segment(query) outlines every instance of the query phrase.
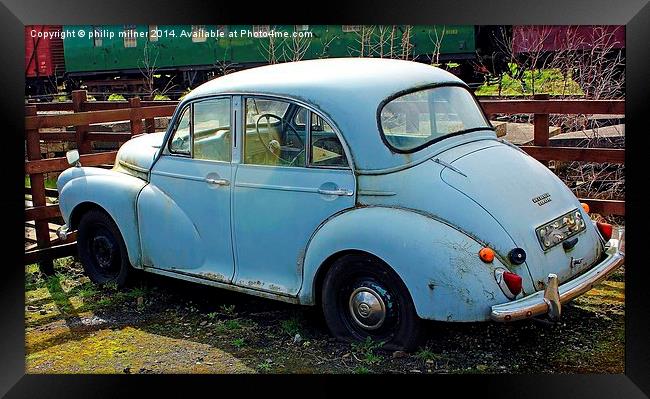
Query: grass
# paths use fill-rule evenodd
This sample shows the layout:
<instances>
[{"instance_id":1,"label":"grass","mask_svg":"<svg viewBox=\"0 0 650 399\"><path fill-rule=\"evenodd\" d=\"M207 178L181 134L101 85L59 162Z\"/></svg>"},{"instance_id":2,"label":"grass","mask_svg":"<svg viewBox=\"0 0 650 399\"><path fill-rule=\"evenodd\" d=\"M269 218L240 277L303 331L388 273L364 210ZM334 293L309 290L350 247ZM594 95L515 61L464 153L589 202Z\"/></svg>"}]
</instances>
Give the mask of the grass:
<instances>
[{"instance_id":1,"label":"grass","mask_svg":"<svg viewBox=\"0 0 650 399\"><path fill-rule=\"evenodd\" d=\"M56 180L54 179L45 179L45 187L47 188L56 189ZM25 187L31 187L31 183L29 175L25 175Z\"/></svg>"},{"instance_id":2,"label":"grass","mask_svg":"<svg viewBox=\"0 0 650 399\"><path fill-rule=\"evenodd\" d=\"M108 101L126 101L126 98L123 96L122 95L113 93L108 97Z\"/></svg>"},{"instance_id":3,"label":"grass","mask_svg":"<svg viewBox=\"0 0 650 399\"><path fill-rule=\"evenodd\" d=\"M571 76L565 77L558 68L551 68L549 69L542 69L528 70L524 71L521 81L517 80L506 74L502 75L501 80L502 86L500 95L508 96L511 95L526 95L539 94L562 95L583 95L584 93L579 84L572 79ZM492 83L486 83L478 88L475 93L478 96L490 96L499 95L499 87L498 82ZM516 72L516 66L510 63L512 71Z\"/></svg>"}]
</instances>

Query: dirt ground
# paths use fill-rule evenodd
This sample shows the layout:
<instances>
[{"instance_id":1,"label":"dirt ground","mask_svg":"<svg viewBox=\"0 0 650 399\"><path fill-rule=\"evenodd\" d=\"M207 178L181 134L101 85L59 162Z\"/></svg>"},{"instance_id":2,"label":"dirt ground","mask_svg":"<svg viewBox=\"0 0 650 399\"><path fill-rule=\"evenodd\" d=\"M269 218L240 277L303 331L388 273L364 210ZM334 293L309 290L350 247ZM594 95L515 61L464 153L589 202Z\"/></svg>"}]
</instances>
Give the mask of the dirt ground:
<instances>
[{"instance_id":1,"label":"dirt ground","mask_svg":"<svg viewBox=\"0 0 650 399\"><path fill-rule=\"evenodd\" d=\"M415 353L387 352L377 348L377 343L343 344L332 339L317 309L292 305L148 274L140 275L132 288L118 290L113 287L97 288L83 276L81 266L71 258L57 260L57 276L43 278L35 265L26 266L26 373L375 373L624 373L624 270L619 270L606 281L563 308L563 319L559 324L551 325L536 321L526 321L509 324L481 323L456 324L427 322L427 340Z\"/></svg>"}]
</instances>

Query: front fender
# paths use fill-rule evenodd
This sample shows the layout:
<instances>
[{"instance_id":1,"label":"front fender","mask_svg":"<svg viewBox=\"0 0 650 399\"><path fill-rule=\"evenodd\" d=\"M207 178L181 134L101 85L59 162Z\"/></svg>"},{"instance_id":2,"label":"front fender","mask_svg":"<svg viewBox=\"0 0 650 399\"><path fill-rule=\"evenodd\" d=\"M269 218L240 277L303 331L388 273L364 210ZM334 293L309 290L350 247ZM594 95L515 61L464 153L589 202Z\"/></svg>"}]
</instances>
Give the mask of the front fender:
<instances>
[{"instance_id":1,"label":"front fender","mask_svg":"<svg viewBox=\"0 0 650 399\"><path fill-rule=\"evenodd\" d=\"M89 167L77 167L68 169L61 174L57 182L57 186L59 193L59 205L63 218L69 225L71 216L81 204L92 203L104 209L115 221L124 239L131 264L135 267L140 267L140 245L138 231L136 208L136 202L138 194L147 182L129 175L105 169Z\"/></svg>"},{"instance_id":2,"label":"front fender","mask_svg":"<svg viewBox=\"0 0 650 399\"><path fill-rule=\"evenodd\" d=\"M489 319L491 306L509 301L496 283L494 276L495 267L504 267L498 259L489 264L482 262L477 255L482 245L454 227L427 216L399 208L385 207L364 207L345 212L327 221L314 235L307 247L304 263L304 282L299 295L300 303L311 304L315 302L314 286L316 273L332 255L340 252L354 250L367 252L383 260L402 278L412 298L418 315L425 319L448 321L477 321Z\"/></svg>"}]
</instances>

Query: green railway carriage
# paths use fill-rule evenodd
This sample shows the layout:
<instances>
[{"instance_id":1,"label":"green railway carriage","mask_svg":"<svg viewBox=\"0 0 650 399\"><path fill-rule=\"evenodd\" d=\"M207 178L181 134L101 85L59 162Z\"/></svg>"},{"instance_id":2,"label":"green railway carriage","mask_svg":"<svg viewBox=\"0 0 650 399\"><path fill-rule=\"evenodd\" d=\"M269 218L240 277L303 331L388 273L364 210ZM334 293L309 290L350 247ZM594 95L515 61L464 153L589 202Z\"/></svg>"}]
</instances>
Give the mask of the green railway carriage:
<instances>
[{"instance_id":1,"label":"green railway carriage","mask_svg":"<svg viewBox=\"0 0 650 399\"><path fill-rule=\"evenodd\" d=\"M63 41L66 73L75 86L111 80L116 76L126 79L142 80L144 70L154 70L168 79L173 78L177 87L188 88L224 72L225 68L235 70L268 63L304 59L359 56L405 58L426 62L457 62L461 67L456 73L463 75L471 67L467 61L475 57L475 31L472 25L402 26L323 25L116 25L89 26L63 26L65 37Z\"/></svg>"}]
</instances>

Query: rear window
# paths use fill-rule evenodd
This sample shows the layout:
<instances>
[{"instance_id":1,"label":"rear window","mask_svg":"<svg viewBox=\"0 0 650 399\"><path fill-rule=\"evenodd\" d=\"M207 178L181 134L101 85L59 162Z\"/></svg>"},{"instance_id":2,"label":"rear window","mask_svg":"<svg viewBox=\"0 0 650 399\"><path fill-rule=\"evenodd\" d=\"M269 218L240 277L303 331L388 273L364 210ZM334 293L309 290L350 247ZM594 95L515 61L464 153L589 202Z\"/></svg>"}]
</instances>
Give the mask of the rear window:
<instances>
[{"instance_id":1,"label":"rear window","mask_svg":"<svg viewBox=\"0 0 650 399\"><path fill-rule=\"evenodd\" d=\"M395 98L384 105L380 113L380 124L381 132L389 145L400 152L410 152L415 151L446 137L483 129L493 129L485 118L479 106L469 91L463 87L457 86L439 86L410 93Z\"/></svg>"}]
</instances>

